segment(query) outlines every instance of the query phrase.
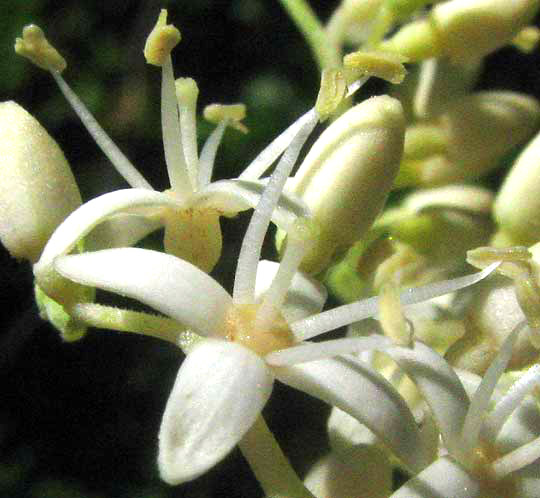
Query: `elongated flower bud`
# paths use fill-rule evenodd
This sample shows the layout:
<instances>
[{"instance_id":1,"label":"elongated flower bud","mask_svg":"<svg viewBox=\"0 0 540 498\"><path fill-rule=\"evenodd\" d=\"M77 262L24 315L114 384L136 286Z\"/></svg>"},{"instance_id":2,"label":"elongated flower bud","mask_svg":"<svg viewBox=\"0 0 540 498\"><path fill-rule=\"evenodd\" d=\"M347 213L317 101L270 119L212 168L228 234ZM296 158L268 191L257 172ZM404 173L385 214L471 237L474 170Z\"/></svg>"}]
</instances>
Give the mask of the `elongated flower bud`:
<instances>
[{"instance_id":1,"label":"elongated flower bud","mask_svg":"<svg viewBox=\"0 0 540 498\"><path fill-rule=\"evenodd\" d=\"M496 198L494 208L494 217L501 231L513 244L530 245L540 240L540 133L534 138L517 159L505 180Z\"/></svg>"},{"instance_id":2,"label":"elongated flower bud","mask_svg":"<svg viewBox=\"0 0 540 498\"><path fill-rule=\"evenodd\" d=\"M408 183L432 186L480 177L496 167L502 157L516 146L530 138L540 125L540 105L536 99L516 92L498 91L474 93L456 102L448 112L441 116L437 124L409 128L407 132L404 159L397 184L402 186Z\"/></svg>"},{"instance_id":3,"label":"elongated flower bud","mask_svg":"<svg viewBox=\"0 0 540 498\"><path fill-rule=\"evenodd\" d=\"M508 43L528 24L532 21L539 7L538 0L454 0L438 4L431 11L427 18L407 24L390 39L382 44L381 49L396 51L408 57L413 61L434 57L446 56L455 61L466 61L487 55Z\"/></svg>"},{"instance_id":4,"label":"elongated flower bud","mask_svg":"<svg viewBox=\"0 0 540 498\"><path fill-rule=\"evenodd\" d=\"M387 96L379 96L367 100L349 110L325 130L309 152L294 178L293 189L306 203L312 211L315 222L319 224L321 235L314 249L308 254L303 263L304 270L315 273L321 271L329 262L336 250L349 246L365 234L382 208L397 172L403 148L405 122L401 105L397 100Z\"/></svg>"},{"instance_id":5,"label":"elongated flower bud","mask_svg":"<svg viewBox=\"0 0 540 498\"><path fill-rule=\"evenodd\" d=\"M37 121L19 105L12 101L0 103L0 142L2 146L2 163L0 167L0 238L12 256L29 260L35 262L53 231L71 212L81 205L81 197L73 175L63 153L57 144Z\"/></svg>"}]
</instances>

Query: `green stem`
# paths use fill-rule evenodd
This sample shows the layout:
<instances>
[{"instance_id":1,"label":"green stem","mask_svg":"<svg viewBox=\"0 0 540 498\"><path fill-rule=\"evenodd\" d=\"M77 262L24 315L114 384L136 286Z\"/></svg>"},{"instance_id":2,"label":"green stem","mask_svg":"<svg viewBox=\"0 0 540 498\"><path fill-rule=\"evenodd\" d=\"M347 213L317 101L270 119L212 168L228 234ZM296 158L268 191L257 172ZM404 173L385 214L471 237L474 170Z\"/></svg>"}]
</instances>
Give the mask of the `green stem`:
<instances>
[{"instance_id":1,"label":"green stem","mask_svg":"<svg viewBox=\"0 0 540 498\"><path fill-rule=\"evenodd\" d=\"M340 53L338 48L330 42L328 37L324 28L306 0L279 0L306 39L311 48L320 69L337 68L341 66Z\"/></svg>"},{"instance_id":2,"label":"green stem","mask_svg":"<svg viewBox=\"0 0 540 498\"><path fill-rule=\"evenodd\" d=\"M79 303L69 310L71 316L75 319L82 322L88 326L99 328L104 328L124 332L134 333L158 338L172 343L178 346L178 341L181 334L185 331L185 327L176 321L165 317L107 306L91 303Z\"/></svg>"},{"instance_id":3,"label":"green stem","mask_svg":"<svg viewBox=\"0 0 540 498\"><path fill-rule=\"evenodd\" d=\"M263 418L259 417L240 442L239 446L244 456L250 465L255 475L268 498L315 498L305 487L293 470Z\"/></svg>"}]
</instances>

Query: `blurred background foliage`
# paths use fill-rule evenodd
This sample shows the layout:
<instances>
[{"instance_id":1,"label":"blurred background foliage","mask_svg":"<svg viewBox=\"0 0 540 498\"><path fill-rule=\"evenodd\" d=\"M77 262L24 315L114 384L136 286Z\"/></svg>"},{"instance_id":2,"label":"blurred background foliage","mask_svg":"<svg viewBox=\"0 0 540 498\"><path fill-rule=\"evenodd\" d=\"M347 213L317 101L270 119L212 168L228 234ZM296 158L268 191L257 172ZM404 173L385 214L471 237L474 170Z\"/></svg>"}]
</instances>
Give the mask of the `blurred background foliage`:
<instances>
[{"instance_id":1,"label":"blurred background foliage","mask_svg":"<svg viewBox=\"0 0 540 498\"><path fill-rule=\"evenodd\" d=\"M0 100L15 100L34 115L62 147L74 171L84 199L126 186L98 149L63 98L49 75L13 53L13 43L25 24L38 23L69 62L64 75L104 128L156 189L168 188L162 149L159 107L160 70L145 64L141 49L161 7L168 7L170 21L179 27L184 38L173 54L175 76L192 76L200 85L199 112L206 104L243 102L248 106L247 136L228 129L216 163L215 178L236 176L268 141L313 104L318 90L318 70L307 46L276 0L215 0L92 2L29 0L24 2L0 0ZM160 418L183 355L179 350L150 338L123 335L106 331L91 331L81 343L63 344L56 333L39 319L32 295L32 277L29 265L12 260L2 246L0 256L0 296L2 300L2 327L0 331L0 496L39 498L101 498L240 497L257 496L262 493L237 449L210 473L187 485L171 488L160 482L155 463ZM324 432L327 409L303 394L277 386L264 415L298 471L302 473L326 447ZM509 48L489 58L480 87L513 89L539 95L540 67L537 53L526 57ZM225 251L215 274L229 289L241 238L250 215L223 221ZM324 21L338 1L311 0L314 9ZM209 134L211 126L199 121L199 143ZM488 179L495 186L500 180L500 174ZM110 296L100 296L101 301L112 302Z\"/></svg>"}]
</instances>

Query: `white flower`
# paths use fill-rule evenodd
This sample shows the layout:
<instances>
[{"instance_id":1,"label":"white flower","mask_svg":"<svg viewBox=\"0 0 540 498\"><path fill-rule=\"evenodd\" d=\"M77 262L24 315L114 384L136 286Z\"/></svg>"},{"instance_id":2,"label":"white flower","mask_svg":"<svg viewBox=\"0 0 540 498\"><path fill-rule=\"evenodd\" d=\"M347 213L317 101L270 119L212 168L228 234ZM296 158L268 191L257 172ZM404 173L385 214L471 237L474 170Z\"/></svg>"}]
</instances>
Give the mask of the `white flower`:
<instances>
[{"instance_id":1,"label":"white flower","mask_svg":"<svg viewBox=\"0 0 540 498\"><path fill-rule=\"evenodd\" d=\"M310 222L299 218L290 231L287 245L281 264L259 261L261 248L272 213L310 127L307 123L293 140L270 179L249 226L240 253L232 297L208 275L189 263L171 255L137 248L112 249L77 255L56 257L53 265L63 277L135 298L171 317L206 339L196 345L182 365L165 410L160 434L159 465L163 478L169 483L180 483L197 477L223 458L240 440L260 413L270 394L275 378L341 408L365 424L389 446L411 472L418 472L430 462L419 431L405 403L385 379L368 368L346 358L328 358L381 345L381 336L313 343L306 340L323 333L373 315L377 310L377 297L319 313L326 297L323 288L296 271L311 242ZM400 299L406 303L422 301L472 284L490 274L492 267L474 275L404 292Z\"/></svg>"},{"instance_id":2,"label":"white flower","mask_svg":"<svg viewBox=\"0 0 540 498\"><path fill-rule=\"evenodd\" d=\"M237 108L222 109L221 120L204 145L198 158L195 116L195 109L197 89L194 80L184 79L174 81L170 51L179 40L180 35L173 37L176 41L162 57L162 95L161 106L164 149L171 189L162 193L156 192L112 141L60 75L58 64L52 65L43 54L44 46L49 47L42 30L34 25L24 27L22 39L17 39L16 51L36 62L38 56L42 67L49 69L63 93L96 141L118 171L133 188L105 194L95 199L73 218L71 223L84 223L85 229L80 231L79 237L87 235L94 227L106 221L89 240L88 249L132 245L153 230L165 225L165 250L191 262L206 271L210 271L220 258L222 241L219 220L220 215L231 216L256 205L265 183L258 180L289 144L298 131L307 123L312 127L316 124L315 111L310 111L287 129L254 159L238 179L210 182L217 149L227 125L240 126L237 120ZM289 229L290 213L306 217L307 211L303 203L284 197L272 220L285 230ZM159 44L163 34L169 34L177 28L164 26L167 11L162 11L157 26L149 37L148 45ZM45 256L37 267L42 270L51 260Z\"/></svg>"}]
</instances>

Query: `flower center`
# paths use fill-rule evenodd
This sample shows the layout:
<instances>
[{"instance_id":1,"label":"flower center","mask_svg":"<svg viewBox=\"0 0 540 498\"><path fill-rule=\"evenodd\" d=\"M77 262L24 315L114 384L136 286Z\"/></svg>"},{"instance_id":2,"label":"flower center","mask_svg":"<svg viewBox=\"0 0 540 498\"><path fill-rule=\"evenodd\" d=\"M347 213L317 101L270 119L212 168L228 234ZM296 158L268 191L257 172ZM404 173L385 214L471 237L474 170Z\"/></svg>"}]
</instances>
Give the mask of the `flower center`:
<instances>
[{"instance_id":1,"label":"flower center","mask_svg":"<svg viewBox=\"0 0 540 498\"><path fill-rule=\"evenodd\" d=\"M262 329L255 328L257 310L260 304L243 304L241 305L233 305L229 310L226 320L226 338L231 341L239 343L260 355L263 356L273 351L289 347L294 344L294 337L287 323L280 313L278 314L269 327Z\"/></svg>"},{"instance_id":2,"label":"flower center","mask_svg":"<svg viewBox=\"0 0 540 498\"><path fill-rule=\"evenodd\" d=\"M490 444L485 442L474 450L472 460L472 467L471 471L477 476L482 483L482 496L493 498L517 498L517 489L513 478L511 474L499 480L494 476L491 464L501 456L497 450Z\"/></svg>"}]
</instances>

